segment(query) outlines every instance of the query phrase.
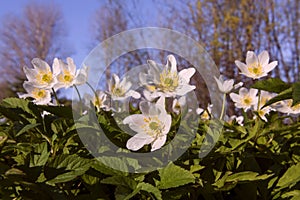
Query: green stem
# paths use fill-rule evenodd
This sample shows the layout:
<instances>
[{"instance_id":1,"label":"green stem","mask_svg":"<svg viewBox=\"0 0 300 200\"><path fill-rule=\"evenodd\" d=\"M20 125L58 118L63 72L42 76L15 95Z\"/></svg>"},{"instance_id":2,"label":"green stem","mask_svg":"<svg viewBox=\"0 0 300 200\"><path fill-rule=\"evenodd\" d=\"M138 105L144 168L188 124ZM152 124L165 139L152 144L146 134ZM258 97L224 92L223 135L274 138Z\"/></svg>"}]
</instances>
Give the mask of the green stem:
<instances>
[{"instance_id":1,"label":"green stem","mask_svg":"<svg viewBox=\"0 0 300 200\"><path fill-rule=\"evenodd\" d=\"M220 116L220 121L222 119L225 111L226 95L226 93L224 93L223 98L222 108Z\"/></svg>"},{"instance_id":2,"label":"green stem","mask_svg":"<svg viewBox=\"0 0 300 200\"><path fill-rule=\"evenodd\" d=\"M90 88L97 97L97 94L94 88L87 82L86 83Z\"/></svg>"},{"instance_id":3,"label":"green stem","mask_svg":"<svg viewBox=\"0 0 300 200\"><path fill-rule=\"evenodd\" d=\"M258 99L257 108L257 112L259 112L260 108L260 102L261 94L261 90L258 90Z\"/></svg>"},{"instance_id":4,"label":"green stem","mask_svg":"<svg viewBox=\"0 0 300 200\"><path fill-rule=\"evenodd\" d=\"M82 99L77 86L75 84L74 87L78 95L80 103L80 110L79 111L81 115L82 113L82 102L83 104Z\"/></svg>"},{"instance_id":5,"label":"green stem","mask_svg":"<svg viewBox=\"0 0 300 200\"><path fill-rule=\"evenodd\" d=\"M53 94L58 106L60 106L60 104L56 93L53 87L52 90Z\"/></svg>"},{"instance_id":6,"label":"green stem","mask_svg":"<svg viewBox=\"0 0 300 200\"><path fill-rule=\"evenodd\" d=\"M93 92L95 96L97 103L100 102L99 99L99 98L95 89L87 82L86 83L90 88Z\"/></svg>"}]
</instances>

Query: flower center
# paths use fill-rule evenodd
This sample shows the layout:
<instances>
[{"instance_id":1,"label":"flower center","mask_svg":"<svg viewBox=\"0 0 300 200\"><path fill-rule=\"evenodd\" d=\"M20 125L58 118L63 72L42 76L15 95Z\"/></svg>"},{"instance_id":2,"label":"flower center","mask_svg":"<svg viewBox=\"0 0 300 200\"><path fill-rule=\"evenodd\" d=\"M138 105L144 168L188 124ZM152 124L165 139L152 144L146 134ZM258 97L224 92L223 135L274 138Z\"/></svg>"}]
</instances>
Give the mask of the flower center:
<instances>
[{"instance_id":1,"label":"flower center","mask_svg":"<svg viewBox=\"0 0 300 200\"><path fill-rule=\"evenodd\" d=\"M248 71L252 74L257 75L255 76L259 76L263 74L263 69L260 63L257 63L253 65L249 67L248 66Z\"/></svg>"},{"instance_id":2,"label":"flower center","mask_svg":"<svg viewBox=\"0 0 300 200\"><path fill-rule=\"evenodd\" d=\"M201 116L201 119L204 120L209 120L210 118L210 117L209 113L205 110Z\"/></svg>"},{"instance_id":3,"label":"flower center","mask_svg":"<svg viewBox=\"0 0 300 200\"><path fill-rule=\"evenodd\" d=\"M38 77L37 77L40 81L40 83L47 83L47 84L51 83L52 79L52 73L50 72L46 72L48 73L40 73Z\"/></svg>"},{"instance_id":4,"label":"flower center","mask_svg":"<svg viewBox=\"0 0 300 200\"><path fill-rule=\"evenodd\" d=\"M159 87L162 91L167 92L172 92L178 87L179 83L179 78L176 72L173 72L165 70L160 75L160 82Z\"/></svg>"},{"instance_id":5,"label":"flower center","mask_svg":"<svg viewBox=\"0 0 300 200\"><path fill-rule=\"evenodd\" d=\"M46 91L43 89L35 89L33 92L33 97L36 99L42 99L46 97Z\"/></svg>"},{"instance_id":6,"label":"flower center","mask_svg":"<svg viewBox=\"0 0 300 200\"><path fill-rule=\"evenodd\" d=\"M248 96L246 96L245 98L244 96L243 103L244 105L249 106L250 106L252 102L252 98Z\"/></svg>"},{"instance_id":7,"label":"flower center","mask_svg":"<svg viewBox=\"0 0 300 200\"><path fill-rule=\"evenodd\" d=\"M120 97L124 96L125 91L124 90L122 87L116 87L114 85L112 91L113 95L114 95L118 97Z\"/></svg>"},{"instance_id":8,"label":"flower center","mask_svg":"<svg viewBox=\"0 0 300 200\"><path fill-rule=\"evenodd\" d=\"M150 122L149 127L150 129L154 131L158 129L159 128L159 124L156 122Z\"/></svg>"},{"instance_id":9,"label":"flower center","mask_svg":"<svg viewBox=\"0 0 300 200\"><path fill-rule=\"evenodd\" d=\"M153 116L155 117L145 117L144 120L147 124L148 125L143 125L142 127L146 134L147 134L153 137L158 137L162 132L164 127L160 121L159 120L157 116Z\"/></svg>"}]
</instances>

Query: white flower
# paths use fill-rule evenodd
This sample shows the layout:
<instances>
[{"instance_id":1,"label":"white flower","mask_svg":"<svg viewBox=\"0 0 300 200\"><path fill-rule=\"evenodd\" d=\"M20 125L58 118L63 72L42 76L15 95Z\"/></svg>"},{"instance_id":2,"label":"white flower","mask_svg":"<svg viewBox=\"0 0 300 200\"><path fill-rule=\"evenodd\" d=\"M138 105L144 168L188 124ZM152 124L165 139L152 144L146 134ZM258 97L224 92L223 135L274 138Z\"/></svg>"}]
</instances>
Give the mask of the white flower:
<instances>
[{"instance_id":1,"label":"white flower","mask_svg":"<svg viewBox=\"0 0 300 200\"><path fill-rule=\"evenodd\" d=\"M68 88L75 85L80 85L84 84L87 80L87 67L85 66L81 69L80 70L76 70L76 66L72 58L68 57L67 60L67 64L65 63L61 60L55 61L59 63L58 64L53 66L53 70L58 73L57 78L58 82L57 83L55 86L56 89L64 88Z\"/></svg>"},{"instance_id":2,"label":"white flower","mask_svg":"<svg viewBox=\"0 0 300 200\"><path fill-rule=\"evenodd\" d=\"M138 99L142 96L139 93L133 90L130 90L131 86L132 86L131 82L127 81L127 80L126 76L121 82L119 78L116 74L113 74L112 79L109 83L108 85L109 89L108 93L110 94L112 99L115 100L124 100L129 97L132 97L136 99Z\"/></svg>"},{"instance_id":3,"label":"white flower","mask_svg":"<svg viewBox=\"0 0 300 200\"><path fill-rule=\"evenodd\" d=\"M277 106L276 110L283 113L295 115L300 114L300 104L299 104L292 106L293 101L290 98L289 100L285 100L280 102L278 108Z\"/></svg>"},{"instance_id":4,"label":"white flower","mask_svg":"<svg viewBox=\"0 0 300 200\"><path fill-rule=\"evenodd\" d=\"M243 108L246 111L256 104L257 102L258 97L256 96L258 91L257 89L251 89L249 90L243 87L239 89L239 94L231 93L230 95L231 99L235 102L235 107L239 108Z\"/></svg>"},{"instance_id":5,"label":"white flower","mask_svg":"<svg viewBox=\"0 0 300 200\"><path fill-rule=\"evenodd\" d=\"M257 57L256 54L252 51L248 51L246 57L246 64L236 60L235 63L240 70L241 72L241 74L243 74L248 77L255 79L258 79L262 77L267 76L267 73L274 69L277 66L278 62L276 61L269 63L269 55L267 51L265 51L261 52Z\"/></svg>"},{"instance_id":6,"label":"white flower","mask_svg":"<svg viewBox=\"0 0 300 200\"><path fill-rule=\"evenodd\" d=\"M214 77L217 83L218 87L221 92L226 94L230 92L231 92L232 89L237 89L237 88L242 86L244 84L241 82L239 83L234 85L234 80L232 79L228 80L224 80L224 78L221 74L218 80L216 77Z\"/></svg>"},{"instance_id":7,"label":"white flower","mask_svg":"<svg viewBox=\"0 0 300 200\"><path fill-rule=\"evenodd\" d=\"M18 94L20 98L25 98L30 97L34 99L33 102L37 104L44 105L49 104L51 100L51 95L50 90L45 89L41 88L37 88L35 87L30 83L26 81L27 82L24 82L23 86L27 93L28 94Z\"/></svg>"},{"instance_id":8,"label":"white flower","mask_svg":"<svg viewBox=\"0 0 300 200\"><path fill-rule=\"evenodd\" d=\"M200 115L200 119L205 120L209 120L211 118L212 114L212 110L213 104L209 104L207 107L207 109L205 110L201 108L197 108L196 111L197 114Z\"/></svg>"},{"instance_id":9,"label":"white flower","mask_svg":"<svg viewBox=\"0 0 300 200\"><path fill-rule=\"evenodd\" d=\"M177 63L175 58L172 54L167 57L167 64L161 70L156 63L152 60L148 60L149 69L147 74L142 73L141 72L139 76L141 84L149 91L151 92L152 98L163 96L168 97L174 97L177 95L182 96L195 89L195 86L189 85L190 79L195 73L195 68L182 69L178 74L177 67Z\"/></svg>"},{"instance_id":10,"label":"white flower","mask_svg":"<svg viewBox=\"0 0 300 200\"><path fill-rule=\"evenodd\" d=\"M228 123L233 123L231 122L235 121L241 126L243 126L244 117L242 116L238 116L238 117L235 115L234 115L230 117L228 121Z\"/></svg>"},{"instance_id":11,"label":"white flower","mask_svg":"<svg viewBox=\"0 0 300 200\"><path fill-rule=\"evenodd\" d=\"M93 96L92 96L88 94L85 95L85 102L87 106L90 106L90 102L91 103L96 107L97 111L100 111L102 109L106 111L110 110L109 102L108 101L107 94L106 94L102 91L101 90L97 90L95 95Z\"/></svg>"},{"instance_id":12,"label":"white flower","mask_svg":"<svg viewBox=\"0 0 300 200\"><path fill-rule=\"evenodd\" d=\"M44 61L38 58L34 58L32 61L33 69L31 69L25 66L23 68L25 74L27 78L31 85L38 88L49 89L53 88L53 86L57 83L57 79L56 78L57 72L52 72L49 65ZM58 60L56 59L54 59L53 64L53 68L55 68L54 66L58 65Z\"/></svg>"},{"instance_id":13,"label":"white flower","mask_svg":"<svg viewBox=\"0 0 300 200\"><path fill-rule=\"evenodd\" d=\"M175 113L178 114L180 113L181 109L186 103L186 98L187 97L183 96L178 99L179 100L175 99L173 101L172 108Z\"/></svg>"},{"instance_id":14,"label":"white flower","mask_svg":"<svg viewBox=\"0 0 300 200\"><path fill-rule=\"evenodd\" d=\"M167 135L170 129L172 120L170 115L166 113L164 100L165 100L162 96L156 103L144 102L140 102L140 107L142 114L136 114L128 116L123 121L124 124L129 124L129 127L138 133L127 141L126 147L131 150L136 151L143 147L143 146L151 143L151 151L159 149L166 143Z\"/></svg>"},{"instance_id":15,"label":"white flower","mask_svg":"<svg viewBox=\"0 0 300 200\"><path fill-rule=\"evenodd\" d=\"M273 94L272 94L266 91L261 91L259 105L259 110L257 111L259 116L266 122L267 122L267 120L266 115L270 113L270 111L275 110L272 107L268 106L267 106L263 108L263 107L266 103L269 100L275 95ZM258 101L254 106L255 109L257 109L258 105Z\"/></svg>"}]
</instances>

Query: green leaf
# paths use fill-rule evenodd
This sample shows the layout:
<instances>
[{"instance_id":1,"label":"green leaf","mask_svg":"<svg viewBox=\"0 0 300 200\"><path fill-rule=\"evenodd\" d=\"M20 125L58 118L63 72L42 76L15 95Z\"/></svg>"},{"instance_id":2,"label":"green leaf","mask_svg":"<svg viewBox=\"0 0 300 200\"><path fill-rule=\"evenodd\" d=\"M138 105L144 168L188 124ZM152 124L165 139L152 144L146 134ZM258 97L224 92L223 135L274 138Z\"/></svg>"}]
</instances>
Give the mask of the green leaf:
<instances>
[{"instance_id":1,"label":"green leaf","mask_svg":"<svg viewBox=\"0 0 300 200\"><path fill-rule=\"evenodd\" d=\"M299 200L300 198L300 190L292 190L294 191L290 191L285 193L280 197L285 198L286 198L293 197L289 199L294 200Z\"/></svg>"},{"instance_id":2,"label":"green leaf","mask_svg":"<svg viewBox=\"0 0 300 200\"><path fill-rule=\"evenodd\" d=\"M95 170L96 170L108 175L127 175L128 171L128 168L126 160L116 157L101 156L103 157L97 157L92 166Z\"/></svg>"},{"instance_id":3,"label":"green leaf","mask_svg":"<svg viewBox=\"0 0 300 200\"><path fill-rule=\"evenodd\" d=\"M147 192L150 193L151 193L155 196L157 200L162 200L162 195L160 190L154 186L148 183L142 183L144 182L140 183L137 186L137 188L141 188L139 189Z\"/></svg>"},{"instance_id":4,"label":"green leaf","mask_svg":"<svg viewBox=\"0 0 300 200\"><path fill-rule=\"evenodd\" d=\"M31 129L32 129L40 125L40 123L36 123L38 124L28 124L23 127L16 135L16 137L17 137L30 130Z\"/></svg>"},{"instance_id":5,"label":"green leaf","mask_svg":"<svg viewBox=\"0 0 300 200\"><path fill-rule=\"evenodd\" d=\"M43 142L43 143L37 145L32 153L30 160L30 167L43 166L45 165L49 157L50 153L48 150L48 147L47 142Z\"/></svg>"},{"instance_id":6,"label":"green leaf","mask_svg":"<svg viewBox=\"0 0 300 200\"><path fill-rule=\"evenodd\" d=\"M253 88L254 88L267 91L270 92L279 93L291 87L290 86L290 85L282 81L281 79L277 78L268 78L270 79L262 80L258 81L253 84L252 87Z\"/></svg>"},{"instance_id":7,"label":"green leaf","mask_svg":"<svg viewBox=\"0 0 300 200\"><path fill-rule=\"evenodd\" d=\"M270 99L263 107L265 107L277 102L288 99L292 99L292 88L288 88L290 89L287 89L281 92L276 96Z\"/></svg>"},{"instance_id":8,"label":"green leaf","mask_svg":"<svg viewBox=\"0 0 300 200\"><path fill-rule=\"evenodd\" d=\"M264 180L274 175L272 174L266 174L260 175L256 172L248 171L244 171L246 172L233 173L235 174L230 175L226 178L226 182L234 182L232 181L244 182L253 181Z\"/></svg>"},{"instance_id":9,"label":"green leaf","mask_svg":"<svg viewBox=\"0 0 300 200\"><path fill-rule=\"evenodd\" d=\"M195 180L195 178L191 172L184 169L171 163L164 168L157 171L159 171L160 180L157 184L157 187L160 189L166 189L181 186L189 183L193 183Z\"/></svg>"},{"instance_id":10,"label":"green leaf","mask_svg":"<svg viewBox=\"0 0 300 200\"><path fill-rule=\"evenodd\" d=\"M296 105L300 103L300 82L297 82L293 84L292 89L293 87L292 98L293 98L293 102L292 106Z\"/></svg>"},{"instance_id":11,"label":"green leaf","mask_svg":"<svg viewBox=\"0 0 300 200\"><path fill-rule=\"evenodd\" d=\"M135 189L137 185L136 181L125 176L111 176L113 177L109 177L102 180L101 183L106 184L116 185L120 185L126 187L128 187L132 189Z\"/></svg>"},{"instance_id":12,"label":"green leaf","mask_svg":"<svg viewBox=\"0 0 300 200\"><path fill-rule=\"evenodd\" d=\"M298 164L292 166L289 168L288 169L279 180L276 186L282 188L284 188L294 184L300 181L300 163L296 163Z\"/></svg>"},{"instance_id":13,"label":"green leaf","mask_svg":"<svg viewBox=\"0 0 300 200\"><path fill-rule=\"evenodd\" d=\"M82 175L90 168L91 164L91 160L80 157L77 155L70 155L62 154L58 156L57 156L49 165L48 167L56 169L60 169L60 174L58 175L54 178L47 181L47 183L52 184L70 181L74 179L78 176ZM51 170L48 170L48 173L51 173ZM47 176L46 171L45 174Z\"/></svg>"}]
</instances>

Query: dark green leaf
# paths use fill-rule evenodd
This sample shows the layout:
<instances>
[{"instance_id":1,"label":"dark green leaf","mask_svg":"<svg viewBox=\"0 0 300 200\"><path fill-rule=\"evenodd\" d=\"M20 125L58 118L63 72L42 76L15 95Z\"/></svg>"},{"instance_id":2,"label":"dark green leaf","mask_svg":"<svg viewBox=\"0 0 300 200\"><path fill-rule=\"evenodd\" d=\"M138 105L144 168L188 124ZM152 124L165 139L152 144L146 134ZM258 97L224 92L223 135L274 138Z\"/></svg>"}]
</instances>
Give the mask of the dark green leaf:
<instances>
[{"instance_id":1,"label":"dark green leaf","mask_svg":"<svg viewBox=\"0 0 300 200\"><path fill-rule=\"evenodd\" d=\"M283 175L279 180L276 186L282 188L284 188L294 184L300 181L300 163L297 163L297 164L290 167Z\"/></svg>"},{"instance_id":2,"label":"dark green leaf","mask_svg":"<svg viewBox=\"0 0 300 200\"><path fill-rule=\"evenodd\" d=\"M191 172L184 169L171 163L164 168L160 170L159 169L160 182L157 183L157 187L160 189L166 189L176 187L190 183L193 183L195 180L195 178Z\"/></svg>"},{"instance_id":3,"label":"dark green leaf","mask_svg":"<svg viewBox=\"0 0 300 200\"><path fill-rule=\"evenodd\" d=\"M267 91L270 92L279 93L291 87L290 86L290 85L282 81L281 79L277 78L268 78L270 79L262 80L258 81L253 84L252 87L253 88L254 88Z\"/></svg>"},{"instance_id":4,"label":"dark green leaf","mask_svg":"<svg viewBox=\"0 0 300 200\"><path fill-rule=\"evenodd\" d=\"M294 83L292 87L293 88L292 99L293 97L293 102L292 106L296 105L300 103L300 82L296 82L298 83Z\"/></svg>"}]
</instances>

